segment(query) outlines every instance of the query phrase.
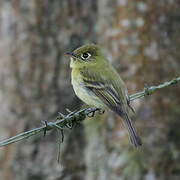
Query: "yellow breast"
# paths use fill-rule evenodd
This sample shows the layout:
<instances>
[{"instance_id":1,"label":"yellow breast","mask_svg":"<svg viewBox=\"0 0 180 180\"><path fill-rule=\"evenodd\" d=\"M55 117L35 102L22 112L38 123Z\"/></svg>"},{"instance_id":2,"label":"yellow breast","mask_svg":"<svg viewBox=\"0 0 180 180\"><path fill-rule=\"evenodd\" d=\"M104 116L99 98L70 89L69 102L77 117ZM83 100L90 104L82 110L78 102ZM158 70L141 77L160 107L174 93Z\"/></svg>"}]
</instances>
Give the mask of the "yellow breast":
<instances>
[{"instance_id":1,"label":"yellow breast","mask_svg":"<svg viewBox=\"0 0 180 180\"><path fill-rule=\"evenodd\" d=\"M73 68L72 71L71 76L71 80L73 87L74 90L76 95L85 103L90 106L94 106L95 107L104 109L106 107L102 102L92 91L87 88L86 88L84 83L83 78L79 70L80 69Z\"/></svg>"}]
</instances>

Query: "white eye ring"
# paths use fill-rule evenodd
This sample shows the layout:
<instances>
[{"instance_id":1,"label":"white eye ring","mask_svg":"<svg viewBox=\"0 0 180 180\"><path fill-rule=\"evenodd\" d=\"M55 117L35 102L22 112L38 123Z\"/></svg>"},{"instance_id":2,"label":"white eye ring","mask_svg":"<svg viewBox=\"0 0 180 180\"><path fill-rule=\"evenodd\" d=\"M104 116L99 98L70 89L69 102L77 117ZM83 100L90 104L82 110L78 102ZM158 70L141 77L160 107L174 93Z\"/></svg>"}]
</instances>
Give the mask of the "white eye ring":
<instances>
[{"instance_id":1,"label":"white eye ring","mask_svg":"<svg viewBox=\"0 0 180 180\"><path fill-rule=\"evenodd\" d=\"M89 58L90 56L91 58L91 54L87 52L81 54L81 58L84 60Z\"/></svg>"}]
</instances>

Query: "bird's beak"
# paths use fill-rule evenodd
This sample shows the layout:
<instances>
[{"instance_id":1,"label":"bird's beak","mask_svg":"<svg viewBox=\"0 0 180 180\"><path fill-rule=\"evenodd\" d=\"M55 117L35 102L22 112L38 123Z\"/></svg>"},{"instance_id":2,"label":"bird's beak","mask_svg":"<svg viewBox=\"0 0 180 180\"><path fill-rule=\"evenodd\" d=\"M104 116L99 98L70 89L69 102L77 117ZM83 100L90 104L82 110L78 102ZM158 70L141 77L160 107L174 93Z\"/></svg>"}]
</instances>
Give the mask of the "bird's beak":
<instances>
[{"instance_id":1,"label":"bird's beak","mask_svg":"<svg viewBox=\"0 0 180 180\"><path fill-rule=\"evenodd\" d=\"M76 58L75 54L72 52L69 52L65 53L65 55Z\"/></svg>"}]
</instances>

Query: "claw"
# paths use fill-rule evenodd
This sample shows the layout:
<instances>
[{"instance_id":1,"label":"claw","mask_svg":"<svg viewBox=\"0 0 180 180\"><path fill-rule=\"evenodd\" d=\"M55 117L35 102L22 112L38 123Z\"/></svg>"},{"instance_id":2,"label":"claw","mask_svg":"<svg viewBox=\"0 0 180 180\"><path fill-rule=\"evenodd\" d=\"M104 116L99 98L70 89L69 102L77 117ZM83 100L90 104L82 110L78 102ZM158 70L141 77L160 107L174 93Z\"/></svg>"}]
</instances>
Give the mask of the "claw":
<instances>
[{"instance_id":1,"label":"claw","mask_svg":"<svg viewBox=\"0 0 180 180\"><path fill-rule=\"evenodd\" d=\"M89 108L91 109L87 109L87 116L90 117L94 117L95 113L95 112L101 110L98 108Z\"/></svg>"},{"instance_id":2,"label":"claw","mask_svg":"<svg viewBox=\"0 0 180 180\"><path fill-rule=\"evenodd\" d=\"M94 117L95 113L95 111L91 112L90 112L86 115L89 117Z\"/></svg>"},{"instance_id":3,"label":"claw","mask_svg":"<svg viewBox=\"0 0 180 180\"><path fill-rule=\"evenodd\" d=\"M102 109L97 110L99 111L99 114L104 114L106 112L104 111L106 110Z\"/></svg>"}]
</instances>

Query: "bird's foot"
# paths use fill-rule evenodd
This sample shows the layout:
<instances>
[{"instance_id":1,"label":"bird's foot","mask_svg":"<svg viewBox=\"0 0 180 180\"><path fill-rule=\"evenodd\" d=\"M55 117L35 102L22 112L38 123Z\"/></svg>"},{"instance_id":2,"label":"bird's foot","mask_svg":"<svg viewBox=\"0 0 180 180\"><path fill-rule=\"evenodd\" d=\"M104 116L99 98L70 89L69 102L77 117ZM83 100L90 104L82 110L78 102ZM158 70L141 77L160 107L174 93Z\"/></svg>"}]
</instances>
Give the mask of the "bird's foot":
<instances>
[{"instance_id":1,"label":"bird's foot","mask_svg":"<svg viewBox=\"0 0 180 180\"><path fill-rule=\"evenodd\" d=\"M100 109L96 108L92 107L94 108L88 108L86 111L86 115L89 117L94 117L95 113L95 112L99 110Z\"/></svg>"},{"instance_id":2,"label":"bird's foot","mask_svg":"<svg viewBox=\"0 0 180 180\"><path fill-rule=\"evenodd\" d=\"M105 110L103 109L98 108L100 109L98 110L99 114L104 114L105 112Z\"/></svg>"},{"instance_id":3,"label":"bird's foot","mask_svg":"<svg viewBox=\"0 0 180 180\"><path fill-rule=\"evenodd\" d=\"M98 108L89 108L87 111L87 116L90 117L94 117L96 111L100 112L99 113L99 114L103 114L105 111L105 110Z\"/></svg>"}]
</instances>

